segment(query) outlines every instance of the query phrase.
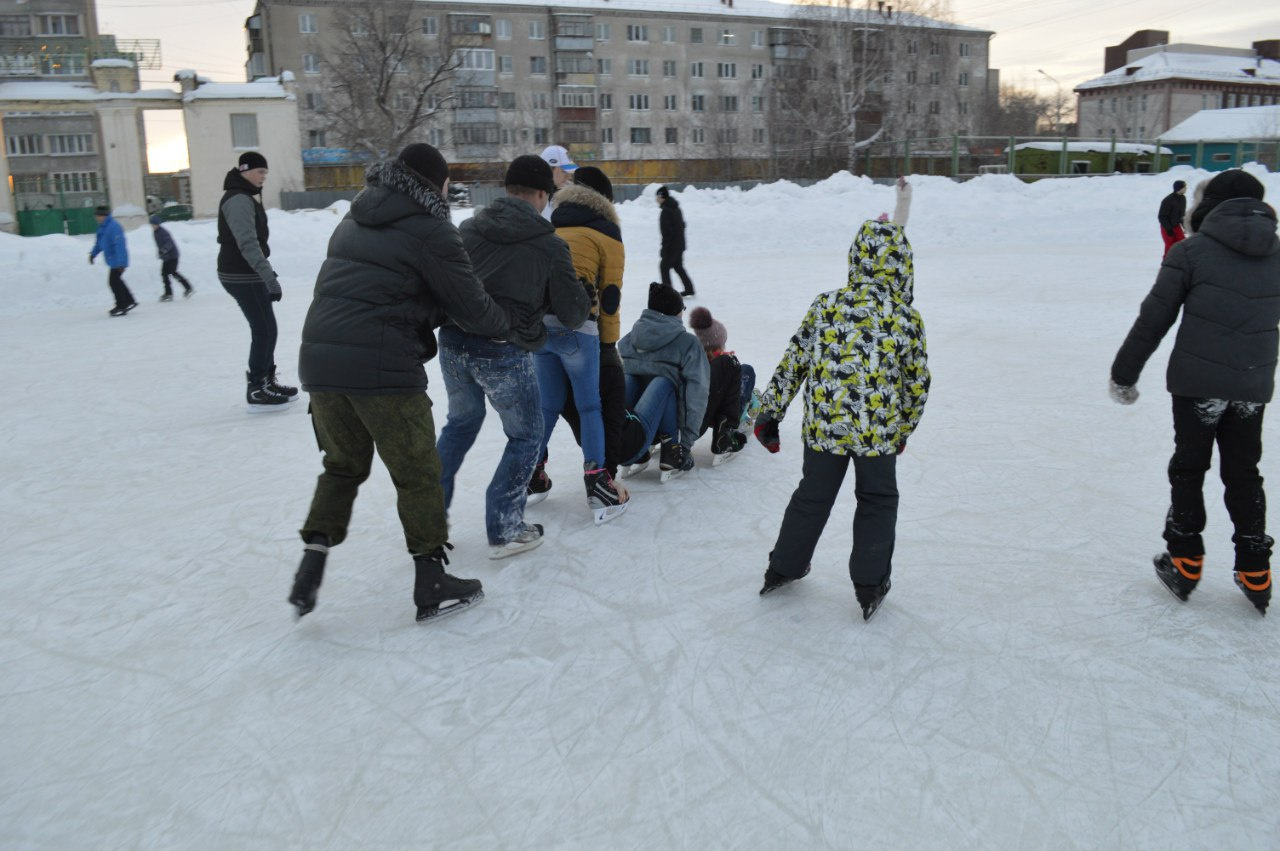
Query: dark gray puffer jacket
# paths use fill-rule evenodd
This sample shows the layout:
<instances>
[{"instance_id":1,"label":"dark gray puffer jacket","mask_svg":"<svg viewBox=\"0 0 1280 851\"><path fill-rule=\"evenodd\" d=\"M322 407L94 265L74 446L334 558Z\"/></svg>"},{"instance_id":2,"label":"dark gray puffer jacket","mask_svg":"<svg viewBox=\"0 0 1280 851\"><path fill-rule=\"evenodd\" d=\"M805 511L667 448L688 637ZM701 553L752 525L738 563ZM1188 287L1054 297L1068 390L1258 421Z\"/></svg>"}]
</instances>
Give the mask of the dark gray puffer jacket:
<instances>
[{"instance_id":1,"label":"dark gray puffer jacket","mask_svg":"<svg viewBox=\"0 0 1280 851\"><path fill-rule=\"evenodd\" d=\"M1144 366L1182 310L1183 315L1167 370L1167 390L1174 395L1266 404L1272 399L1280 333L1280 242L1275 211L1262 201L1241 197L1221 202L1204 220L1196 236L1176 244L1167 254L1155 283L1112 366L1112 378L1118 385L1135 385Z\"/></svg>"},{"instance_id":2,"label":"dark gray puffer jacket","mask_svg":"<svg viewBox=\"0 0 1280 851\"><path fill-rule=\"evenodd\" d=\"M424 184L396 160L372 165L366 175L366 185L332 235L303 328L298 367L300 379L308 392L325 391L356 395L372 395L422 392L428 385L423 363L437 354L434 330L448 320L471 332L488 336L505 336L509 323L505 312L484 292L449 216L448 207L433 188Z\"/></svg>"}]
</instances>

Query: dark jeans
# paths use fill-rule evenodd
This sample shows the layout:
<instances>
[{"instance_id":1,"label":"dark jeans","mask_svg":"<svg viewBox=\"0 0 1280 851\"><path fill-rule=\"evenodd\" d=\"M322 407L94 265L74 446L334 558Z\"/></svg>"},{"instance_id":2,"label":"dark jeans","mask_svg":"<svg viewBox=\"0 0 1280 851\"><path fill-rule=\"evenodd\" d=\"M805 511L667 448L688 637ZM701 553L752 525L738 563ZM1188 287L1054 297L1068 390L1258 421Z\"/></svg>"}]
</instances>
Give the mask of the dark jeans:
<instances>
[{"instance_id":1,"label":"dark jeans","mask_svg":"<svg viewBox=\"0 0 1280 851\"><path fill-rule=\"evenodd\" d=\"M317 440L324 454L324 471L319 477L310 510L301 532L304 542L311 533L325 534L334 546L345 540L359 486L368 479L375 449L385 465L397 492L397 508L409 552L416 555L429 554L444 544L448 538L443 491L440 483L441 465L437 452L431 402L425 393L372 396L314 392L310 394L310 410Z\"/></svg>"},{"instance_id":2,"label":"dark jeans","mask_svg":"<svg viewBox=\"0 0 1280 851\"><path fill-rule=\"evenodd\" d=\"M678 439L677 391L673 383L665 377L627 375L625 379L626 396L631 413L630 421L639 427L627 429L621 449L622 463L635 463L663 435Z\"/></svg>"},{"instance_id":3,"label":"dark jeans","mask_svg":"<svg viewBox=\"0 0 1280 851\"><path fill-rule=\"evenodd\" d=\"M806 573L851 461L854 467L856 506L853 522L853 542L849 565L850 578L857 585L878 585L890 575L892 554L894 550L898 501L895 455L872 457L840 455L815 451L805 446L802 477L786 509L778 537L770 557L770 568L784 576L799 577Z\"/></svg>"},{"instance_id":4,"label":"dark jeans","mask_svg":"<svg viewBox=\"0 0 1280 851\"><path fill-rule=\"evenodd\" d=\"M1167 516L1164 534L1171 555L1178 557L1201 556L1206 552L1201 534L1206 524L1203 483L1210 466L1215 442L1219 450L1221 478L1225 488L1224 501L1234 526L1236 569L1267 569L1273 540L1266 534L1266 498L1258 465L1262 452L1262 427L1266 405L1210 399L1196 399L1174 395L1172 399L1175 447L1168 470L1171 492L1171 506Z\"/></svg>"},{"instance_id":5,"label":"dark jeans","mask_svg":"<svg viewBox=\"0 0 1280 851\"><path fill-rule=\"evenodd\" d=\"M254 282L244 283L220 280L225 289L235 299L250 326L251 336L248 364L249 380L254 383L260 382L268 377L275 365L274 354L278 332L272 304L266 284L260 280Z\"/></svg>"},{"instance_id":6,"label":"dark jeans","mask_svg":"<svg viewBox=\"0 0 1280 851\"><path fill-rule=\"evenodd\" d=\"M666 286L671 286L671 271L675 271L683 283L683 295L694 295L695 291L692 282L683 266L683 251L678 252L664 253L661 258L660 267L661 282Z\"/></svg>"},{"instance_id":7,"label":"dark jeans","mask_svg":"<svg viewBox=\"0 0 1280 851\"><path fill-rule=\"evenodd\" d=\"M123 280L123 274L126 267L111 267L109 271L109 285L115 300L115 308L124 309L133 306L136 302L131 292Z\"/></svg>"},{"instance_id":8,"label":"dark jeans","mask_svg":"<svg viewBox=\"0 0 1280 851\"><path fill-rule=\"evenodd\" d=\"M165 295L172 295L172 291L170 279L171 276L177 279L183 286L186 292L191 292L193 288L190 283L184 276L177 272L178 258L175 258L162 261L161 272Z\"/></svg>"}]
</instances>

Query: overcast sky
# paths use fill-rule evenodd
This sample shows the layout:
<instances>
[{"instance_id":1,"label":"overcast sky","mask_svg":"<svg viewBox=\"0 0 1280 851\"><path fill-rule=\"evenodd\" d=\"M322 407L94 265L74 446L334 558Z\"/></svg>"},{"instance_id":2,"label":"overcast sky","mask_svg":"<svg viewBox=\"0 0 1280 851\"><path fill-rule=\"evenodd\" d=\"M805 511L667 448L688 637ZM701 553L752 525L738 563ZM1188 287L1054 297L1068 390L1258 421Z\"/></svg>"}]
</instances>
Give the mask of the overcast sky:
<instances>
[{"instance_id":1,"label":"overcast sky","mask_svg":"<svg viewBox=\"0 0 1280 851\"><path fill-rule=\"evenodd\" d=\"M993 31L990 66L1000 69L1002 82L1049 95L1057 88L1040 70L1069 90L1080 82L1102 74L1103 49L1142 29L1168 30L1172 41L1247 48L1254 40L1280 38L1280 15L1275 0L1222 0L1216 3L1158 0L950 0L952 21ZM97 0L100 30L124 38L160 38L164 68L142 72L143 88L169 86L176 69L192 68L218 81L243 81L245 50L243 23L254 9L254 0ZM179 112L150 112L147 121L153 170L185 168L186 158L181 116ZM717 0L697 0L713 5Z\"/></svg>"}]
</instances>

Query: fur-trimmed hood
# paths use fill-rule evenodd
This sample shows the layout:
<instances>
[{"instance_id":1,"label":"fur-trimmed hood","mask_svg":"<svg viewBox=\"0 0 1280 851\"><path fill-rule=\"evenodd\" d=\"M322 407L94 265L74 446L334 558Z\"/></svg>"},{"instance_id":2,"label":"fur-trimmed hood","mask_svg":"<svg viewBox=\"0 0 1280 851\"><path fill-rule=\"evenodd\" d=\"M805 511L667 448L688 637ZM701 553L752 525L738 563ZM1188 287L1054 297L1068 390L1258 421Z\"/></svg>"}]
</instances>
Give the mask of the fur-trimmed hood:
<instances>
[{"instance_id":1,"label":"fur-trimmed hood","mask_svg":"<svg viewBox=\"0 0 1280 851\"><path fill-rule=\"evenodd\" d=\"M621 242L620 221L614 204L595 190L582 185L568 184L556 193L556 204L551 220L554 227L591 227Z\"/></svg>"},{"instance_id":2,"label":"fur-trimmed hood","mask_svg":"<svg viewBox=\"0 0 1280 851\"><path fill-rule=\"evenodd\" d=\"M350 216L362 225L377 227L411 216L426 214L443 221L449 221L449 206L436 190L396 160L386 160L370 165L365 174L366 187L352 202Z\"/></svg>"}]
</instances>

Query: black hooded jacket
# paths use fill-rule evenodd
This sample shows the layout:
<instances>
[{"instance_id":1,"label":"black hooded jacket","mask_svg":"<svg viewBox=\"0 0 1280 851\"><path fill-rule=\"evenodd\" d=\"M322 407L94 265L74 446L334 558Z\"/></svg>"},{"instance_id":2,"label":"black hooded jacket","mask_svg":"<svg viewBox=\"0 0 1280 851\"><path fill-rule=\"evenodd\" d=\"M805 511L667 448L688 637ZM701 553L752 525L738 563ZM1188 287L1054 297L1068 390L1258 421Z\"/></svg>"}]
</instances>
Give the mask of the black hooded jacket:
<instances>
[{"instance_id":1,"label":"black hooded jacket","mask_svg":"<svg viewBox=\"0 0 1280 851\"><path fill-rule=\"evenodd\" d=\"M1263 201L1237 197L1218 204L1201 223L1196 237L1174 244L1164 260L1160 272L1112 366L1112 379L1119 385L1134 386L1144 366L1182 311L1182 319L1168 364L1167 389L1172 395L1266 404L1272 399L1280 336L1280 242L1275 211Z\"/></svg>"},{"instance_id":2,"label":"black hooded jacket","mask_svg":"<svg viewBox=\"0 0 1280 851\"><path fill-rule=\"evenodd\" d=\"M328 391L356 395L374 395L421 392L428 386L423 364L437 353L433 330L448 320L469 331L487 336L505 336L509 323L505 312L486 294L471 265L445 203L437 193L395 160L374 164L366 174L366 188L353 200L350 211L333 232L302 332L298 371L306 391Z\"/></svg>"},{"instance_id":3,"label":"black hooded jacket","mask_svg":"<svg viewBox=\"0 0 1280 851\"><path fill-rule=\"evenodd\" d=\"M678 255L686 249L685 234L685 223L678 202L672 197L668 197L662 202L659 222L661 237L661 256L666 257Z\"/></svg>"},{"instance_id":4,"label":"black hooded jacket","mask_svg":"<svg viewBox=\"0 0 1280 851\"><path fill-rule=\"evenodd\" d=\"M224 178L224 195L219 203L218 230L219 253L217 263L217 271L232 274L258 275L270 283L275 278L265 260L270 254L268 243L269 233L267 215L259 199L262 190L248 181L239 170L232 168ZM230 222L225 208L228 201L244 197L252 205L253 223L259 256L254 253L252 238L248 231L248 213L243 215L244 233L237 232Z\"/></svg>"},{"instance_id":5,"label":"black hooded jacket","mask_svg":"<svg viewBox=\"0 0 1280 851\"><path fill-rule=\"evenodd\" d=\"M1162 201L1158 213L1158 221L1162 228L1168 233L1172 234L1175 228L1181 226L1186 212L1186 196L1176 191L1166 196Z\"/></svg>"}]
</instances>

